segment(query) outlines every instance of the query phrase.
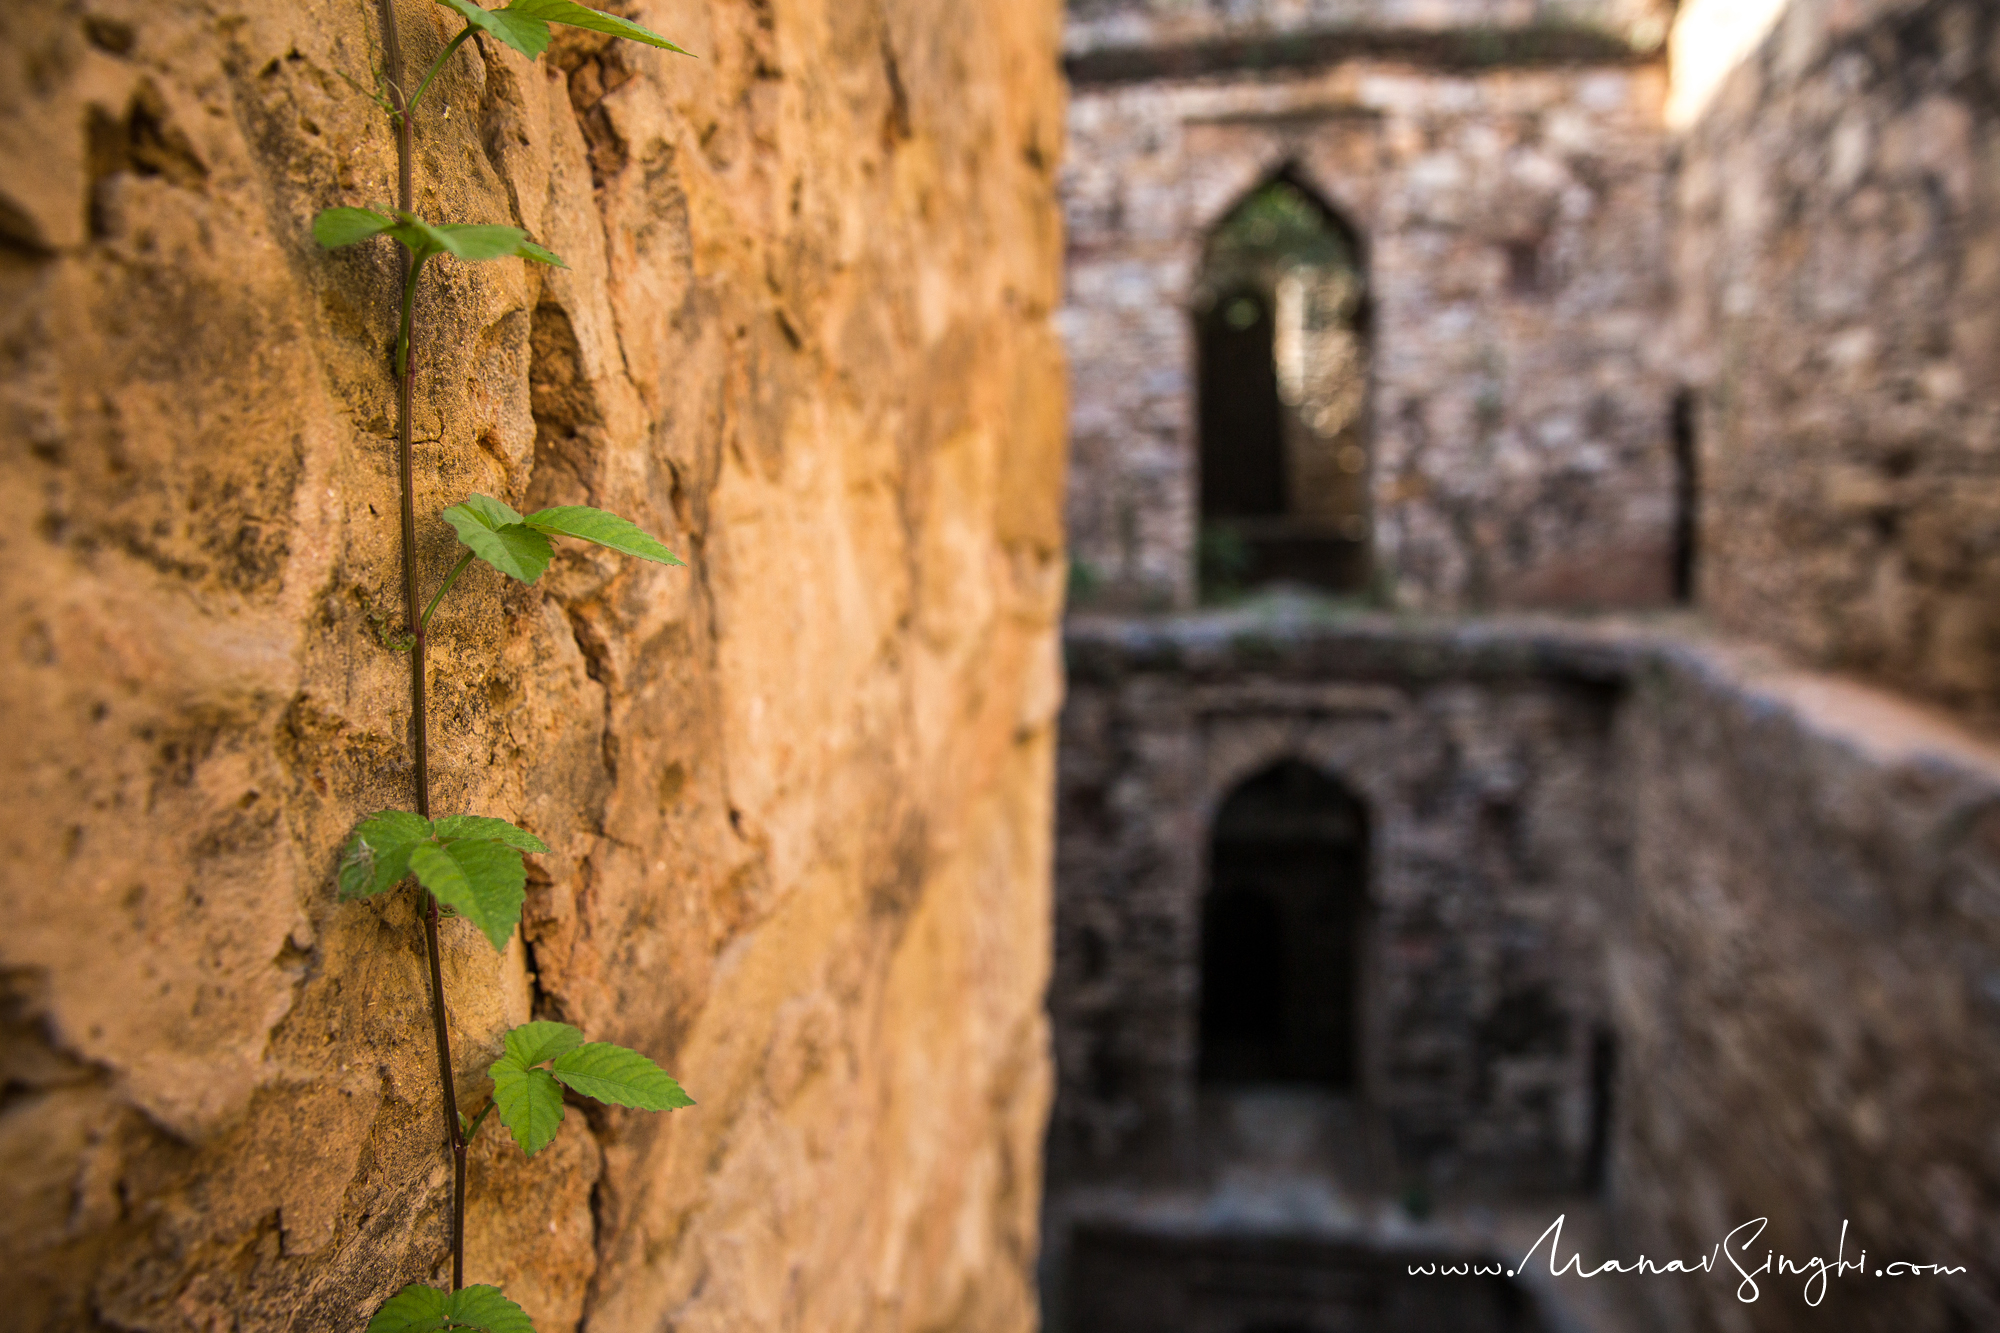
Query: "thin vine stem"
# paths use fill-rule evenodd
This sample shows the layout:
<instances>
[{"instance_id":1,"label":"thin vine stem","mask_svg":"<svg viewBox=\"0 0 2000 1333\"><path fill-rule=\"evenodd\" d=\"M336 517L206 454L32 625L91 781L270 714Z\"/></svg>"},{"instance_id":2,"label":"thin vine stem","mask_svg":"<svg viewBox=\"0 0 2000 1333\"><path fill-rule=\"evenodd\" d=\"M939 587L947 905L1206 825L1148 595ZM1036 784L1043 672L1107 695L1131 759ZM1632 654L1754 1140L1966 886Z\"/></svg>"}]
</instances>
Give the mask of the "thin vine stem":
<instances>
[{"instance_id":1,"label":"thin vine stem","mask_svg":"<svg viewBox=\"0 0 2000 1333\"><path fill-rule=\"evenodd\" d=\"M431 83L456 51L475 33L475 26L468 22L467 26L447 45L427 72L414 95L408 99L407 113L412 113L421 102Z\"/></svg>"},{"instance_id":2,"label":"thin vine stem","mask_svg":"<svg viewBox=\"0 0 2000 1333\"><path fill-rule=\"evenodd\" d=\"M414 315L414 299L423 266L429 257L429 252L419 252L413 257L405 256L405 271L396 358L399 383L408 380L408 366L413 335Z\"/></svg>"},{"instance_id":3,"label":"thin vine stem","mask_svg":"<svg viewBox=\"0 0 2000 1333\"><path fill-rule=\"evenodd\" d=\"M468 1145L475 1139L484 1121L494 1108L497 1103L490 1100L485 1107L472 1119L463 1136Z\"/></svg>"},{"instance_id":4,"label":"thin vine stem","mask_svg":"<svg viewBox=\"0 0 2000 1333\"><path fill-rule=\"evenodd\" d=\"M404 290L398 344L398 456L400 479L401 549L406 620L411 630L411 697L416 813L427 820L431 815L426 690L425 616L419 614L412 464L414 297L424 258L404 252ZM453 1292L463 1288L464 1228L467 1157L467 1142L457 1108L441 963L438 902L426 892L424 930L439 1075L448 1142L453 1156L454 1182L450 1238ZM406 212L414 210L413 159L413 101L402 92L403 59L393 0L379 0L388 88L397 135L399 207Z\"/></svg>"},{"instance_id":5,"label":"thin vine stem","mask_svg":"<svg viewBox=\"0 0 2000 1333\"><path fill-rule=\"evenodd\" d=\"M422 614L421 625L426 626L436 608L443 598L474 558L474 553L468 549L459 559Z\"/></svg>"}]
</instances>

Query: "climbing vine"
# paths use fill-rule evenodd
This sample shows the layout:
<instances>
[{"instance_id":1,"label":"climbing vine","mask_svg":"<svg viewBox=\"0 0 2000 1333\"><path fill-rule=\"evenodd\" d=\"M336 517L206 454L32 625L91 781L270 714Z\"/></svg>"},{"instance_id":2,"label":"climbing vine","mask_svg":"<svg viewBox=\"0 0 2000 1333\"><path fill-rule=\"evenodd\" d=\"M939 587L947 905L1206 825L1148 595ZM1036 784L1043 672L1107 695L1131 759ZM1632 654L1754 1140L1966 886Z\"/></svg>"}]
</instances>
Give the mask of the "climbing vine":
<instances>
[{"instance_id":1,"label":"climbing vine","mask_svg":"<svg viewBox=\"0 0 2000 1333\"><path fill-rule=\"evenodd\" d=\"M329 251L387 236L402 248L404 277L394 360L398 397L398 452L405 632L392 646L410 657L415 810L383 810L361 821L347 845L337 873L340 897L354 900L393 891L414 878L424 896L423 923L437 1064L453 1174L450 1290L419 1283L404 1288L373 1314L366 1333L420 1333L456 1329L495 1333L534 1333L527 1314L494 1286L463 1284L467 1149L493 1111L529 1156L552 1142L564 1113L564 1089L612 1105L655 1111L693 1105L678 1083L645 1055L610 1043L589 1041L570 1025L537 1020L505 1033L503 1055L489 1067L493 1098L474 1118L461 1113L454 1083L439 937L439 919L448 912L470 922L500 951L518 926L525 897L525 855L549 851L538 837L502 819L464 814L432 816L426 695L426 645L431 618L471 561L479 560L525 585L536 581L554 557L553 538L580 540L665 566L683 563L661 543L624 518L588 506L558 506L523 515L495 498L475 494L441 512L465 550L426 604L421 602L417 570L412 450L416 298L426 265L441 260L474 263L511 259L564 268L562 260L511 225L430 222L414 211L413 164L414 113L437 76L466 42L490 35L532 60L546 50L558 23L684 53L664 37L625 19L566 0L517 0L492 11L471 0L436 0L462 17L464 25L407 93L394 0L379 0L385 62L368 94L388 115L398 140L398 200L396 206L329 208L314 220L313 235Z\"/></svg>"}]
</instances>

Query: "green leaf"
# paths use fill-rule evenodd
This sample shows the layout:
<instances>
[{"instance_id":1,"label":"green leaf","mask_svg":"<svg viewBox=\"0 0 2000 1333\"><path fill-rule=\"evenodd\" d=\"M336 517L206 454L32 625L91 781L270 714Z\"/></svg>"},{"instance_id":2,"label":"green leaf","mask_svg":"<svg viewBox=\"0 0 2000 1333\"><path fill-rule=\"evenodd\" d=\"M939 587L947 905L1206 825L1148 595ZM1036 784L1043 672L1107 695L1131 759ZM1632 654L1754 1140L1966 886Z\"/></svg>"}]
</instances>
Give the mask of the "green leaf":
<instances>
[{"instance_id":1,"label":"green leaf","mask_svg":"<svg viewBox=\"0 0 2000 1333\"><path fill-rule=\"evenodd\" d=\"M338 874L341 899L363 898L393 889L409 872L409 859L414 848L432 835L432 825L417 815L401 811L382 811L365 819L357 827L342 858Z\"/></svg>"},{"instance_id":2,"label":"green leaf","mask_svg":"<svg viewBox=\"0 0 2000 1333\"><path fill-rule=\"evenodd\" d=\"M521 1068L504 1059L489 1070L494 1086L494 1100L502 1120L527 1155L532 1156L553 1140L564 1114L561 1089L548 1071L540 1068Z\"/></svg>"},{"instance_id":3,"label":"green leaf","mask_svg":"<svg viewBox=\"0 0 2000 1333\"><path fill-rule=\"evenodd\" d=\"M530 241L522 240L518 252L524 258L547 265L567 269L567 264L553 252Z\"/></svg>"},{"instance_id":4,"label":"green leaf","mask_svg":"<svg viewBox=\"0 0 2000 1333\"><path fill-rule=\"evenodd\" d=\"M431 228L432 232L443 239L445 249L459 259L472 262L486 261L517 255L526 239L526 232L510 226L485 224L441 224Z\"/></svg>"},{"instance_id":5,"label":"green leaf","mask_svg":"<svg viewBox=\"0 0 2000 1333\"><path fill-rule=\"evenodd\" d=\"M603 1102L645 1110L669 1110L694 1104L677 1082L648 1057L612 1043L594 1041L559 1055L553 1063L554 1076L576 1091Z\"/></svg>"},{"instance_id":6,"label":"green leaf","mask_svg":"<svg viewBox=\"0 0 2000 1333\"><path fill-rule=\"evenodd\" d=\"M541 510L522 521L530 528L542 533L580 538L629 555L667 565L683 565L682 561L662 544L629 521L606 511L585 506L560 506Z\"/></svg>"},{"instance_id":7,"label":"green leaf","mask_svg":"<svg viewBox=\"0 0 2000 1333\"><path fill-rule=\"evenodd\" d=\"M508 1298L495 1286L474 1284L451 1295L448 1314L459 1326L485 1333L535 1333L532 1323L523 1309Z\"/></svg>"},{"instance_id":8,"label":"green leaf","mask_svg":"<svg viewBox=\"0 0 2000 1333\"><path fill-rule=\"evenodd\" d=\"M460 542L495 569L524 583L533 583L546 568L554 554L545 536L525 525L516 511L496 500L476 494L444 511L442 517L456 529Z\"/></svg>"},{"instance_id":9,"label":"green leaf","mask_svg":"<svg viewBox=\"0 0 2000 1333\"><path fill-rule=\"evenodd\" d=\"M419 843L409 854L408 866L439 902L456 910L485 934L497 950L503 949L520 917L525 897L525 869L520 851L492 841L466 840L441 845L431 842Z\"/></svg>"},{"instance_id":10,"label":"green leaf","mask_svg":"<svg viewBox=\"0 0 2000 1333\"><path fill-rule=\"evenodd\" d=\"M617 16L591 9L572 0L516 0L501 10L485 10L472 0L440 0L478 27L496 36L532 60L540 55L551 42L550 23L560 23L629 39L682 54L690 54L655 32Z\"/></svg>"},{"instance_id":11,"label":"green leaf","mask_svg":"<svg viewBox=\"0 0 2000 1333\"><path fill-rule=\"evenodd\" d=\"M550 850L540 839L505 820L488 817L459 815L442 817L434 822L435 836L444 841L476 839L499 843L532 853L545 853Z\"/></svg>"},{"instance_id":12,"label":"green leaf","mask_svg":"<svg viewBox=\"0 0 2000 1333\"><path fill-rule=\"evenodd\" d=\"M502 501L475 492L460 503L464 508L474 511L485 525L496 528L508 525L518 525L525 522L524 516Z\"/></svg>"},{"instance_id":13,"label":"green leaf","mask_svg":"<svg viewBox=\"0 0 2000 1333\"><path fill-rule=\"evenodd\" d=\"M356 235L354 239L385 231L419 255L449 254L465 262L479 262L515 256L566 268L558 256L529 240L526 232L519 228L496 224L433 224L413 212L397 210L393 219L363 210L332 210L336 212L365 213L377 223L373 230ZM359 220L343 226L359 229Z\"/></svg>"},{"instance_id":14,"label":"green leaf","mask_svg":"<svg viewBox=\"0 0 2000 1333\"><path fill-rule=\"evenodd\" d=\"M549 23L560 23L627 39L682 54L690 54L662 36L624 18L588 8L571 0L513 0L502 13Z\"/></svg>"},{"instance_id":15,"label":"green leaf","mask_svg":"<svg viewBox=\"0 0 2000 1333\"><path fill-rule=\"evenodd\" d=\"M531 15L513 12L513 6L497 11L486 10L472 0L439 0L466 18L468 22L490 33L532 60L539 56L551 41L551 33L547 22Z\"/></svg>"},{"instance_id":16,"label":"green leaf","mask_svg":"<svg viewBox=\"0 0 2000 1333\"><path fill-rule=\"evenodd\" d=\"M450 1294L422 1284L414 1284L401 1290L381 1307L367 1325L366 1333L425 1333L450 1327L447 1313L450 1303Z\"/></svg>"},{"instance_id":17,"label":"green leaf","mask_svg":"<svg viewBox=\"0 0 2000 1333\"><path fill-rule=\"evenodd\" d=\"M535 1021L512 1028L504 1037L506 1052L501 1061L513 1063L524 1070L543 1063L583 1044L583 1033L571 1025L549 1021Z\"/></svg>"},{"instance_id":18,"label":"green leaf","mask_svg":"<svg viewBox=\"0 0 2000 1333\"><path fill-rule=\"evenodd\" d=\"M474 1330L478 1333L534 1333L532 1324L525 1312L493 1286L479 1285L449 1293L417 1283L402 1290L382 1306L367 1326L367 1333L436 1333L440 1330Z\"/></svg>"},{"instance_id":19,"label":"green leaf","mask_svg":"<svg viewBox=\"0 0 2000 1333\"><path fill-rule=\"evenodd\" d=\"M315 240L324 248L329 250L347 246L391 230L395 227L395 219L369 209L342 207L322 211L315 218L312 229Z\"/></svg>"}]
</instances>

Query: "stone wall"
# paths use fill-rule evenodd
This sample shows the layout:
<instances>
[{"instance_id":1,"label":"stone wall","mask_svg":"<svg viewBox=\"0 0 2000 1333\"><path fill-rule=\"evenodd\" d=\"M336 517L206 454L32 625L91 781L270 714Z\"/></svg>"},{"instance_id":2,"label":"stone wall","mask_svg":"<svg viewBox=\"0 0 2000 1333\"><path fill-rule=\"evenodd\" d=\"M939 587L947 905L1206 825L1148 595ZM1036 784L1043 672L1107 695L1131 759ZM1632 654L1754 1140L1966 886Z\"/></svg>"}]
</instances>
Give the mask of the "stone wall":
<instances>
[{"instance_id":1,"label":"stone wall","mask_svg":"<svg viewBox=\"0 0 2000 1333\"><path fill-rule=\"evenodd\" d=\"M1673 11L1671 0L1196 0L1070 0L1064 50L1073 57L1098 50L1272 36L1294 37L1308 33L1366 29L1381 31L1434 32L1475 28L1488 30L1590 28L1645 50L1657 48L1664 41Z\"/></svg>"},{"instance_id":2,"label":"stone wall","mask_svg":"<svg viewBox=\"0 0 2000 1333\"><path fill-rule=\"evenodd\" d=\"M1073 619L1061 765L1054 1018L1060 1083L1050 1141L1051 1223L1156 1221L1173 1189L1196 1197L1178 1221L1210 1237L1275 1226L1299 1177L1268 1186L1262 1214L1247 1207L1194 1142L1205 1130L1195 1076L1199 905L1213 811L1236 780L1279 757L1305 758L1366 794L1376 831L1362 1098L1388 1121L1403 1175L1372 1186L1393 1191L1412 1181L1536 1214L1515 1255L1561 1210L1590 1215L1592 1118L1601 1116L1607 1230L1580 1244L1587 1267L1609 1258L1701 1261L1739 1225L1766 1218L1765 1232L1733 1239L1738 1262L1836 1255L1848 1223L1848 1258L1964 1266L1965 1274L1890 1282L1848 1272L1813 1309L1798 1277L1763 1278L1755 1307L1738 1301L1736 1272L1629 1280L1622 1293L1664 1333L1856 1329L1946 1333L2000 1321L2000 1166L1990 1125L2000 1080L2000 751L1951 722L1861 685L1784 666L1776 656L1660 632L1502 620L1421 625L1369 618L1332 621L1264 611L1156 622ZM1367 1182L1335 1162L1338 1234L1363 1243L1406 1245L1427 1234L1370 1210ZM1499 1034L1534 1037L1510 1051ZM1257 1147L1234 1145L1241 1169Z\"/></svg>"},{"instance_id":3,"label":"stone wall","mask_svg":"<svg viewBox=\"0 0 2000 1333\"><path fill-rule=\"evenodd\" d=\"M1377 581L1386 597L1416 607L1641 605L1670 599L1675 515L1662 197L1666 165L1662 69L1646 63L1462 68L1362 53L1319 69L1078 83L1070 115L1071 152L1062 187L1069 230L1069 281L1061 319L1076 382L1069 524L1080 590L1121 605L1188 605L1194 598L1198 512L1194 335L1189 307L1207 234L1249 190L1286 166L1349 223L1365 244L1374 374L1367 433Z\"/></svg>"},{"instance_id":4,"label":"stone wall","mask_svg":"<svg viewBox=\"0 0 2000 1333\"><path fill-rule=\"evenodd\" d=\"M1381 622L1317 623L1251 614L1153 625L1073 617L1067 639L1071 672L1060 765L1056 969L1051 993L1061 1084L1050 1142L1052 1178L1066 1185L1183 1173L1196 1127L1196 1007L1209 834L1217 809L1238 783L1283 758L1304 759L1364 798L1371 823L1360 1095L1383 1115L1406 1179L1437 1189L1502 1187L1549 1193L1583 1185L1591 1141L1591 1046L1605 1014L1598 963L1605 896L1620 876L1620 804L1608 784L1619 659L1561 639L1443 625L1414 630Z\"/></svg>"},{"instance_id":5,"label":"stone wall","mask_svg":"<svg viewBox=\"0 0 2000 1333\"><path fill-rule=\"evenodd\" d=\"M1801 655L1987 714L2000 708L2000 168L2000 14L1984 3L1795 0L1776 13L1771 34L1721 85L1682 143L1675 193L1675 264L1688 377L1699 389L1698 433L1703 485L1699 598L1727 625L1781 642Z\"/></svg>"},{"instance_id":6,"label":"stone wall","mask_svg":"<svg viewBox=\"0 0 2000 1333\"><path fill-rule=\"evenodd\" d=\"M667 1117L573 1109L554 1147L529 1162L491 1126L474 1151L469 1279L507 1285L548 1333L571 1329L1028 1330L1044 1100L1050 774L1059 677L1063 383L1049 319L1060 257L1052 168L1063 138L1054 4L648 2L630 9L701 59L565 36L541 64L477 43L453 59L420 119L419 208L446 220L519 223L569 260L566 272L439 263L420 303L418 513L426 584L454 555L439 507L477 489L525 506L588 501L632 516L689 558L686 571L567 552L532 589L470 572L433 625L433 759L438 806L511 817L544 837L518 941L499 957L462 922L446 923L459 1084L476 1105L503 1027L539 1015L655 1053L700 1103ZM385 644L400 624L390 348L397 265L386 242L325 255L306 233L318 208L393 199L394 144L364 88L379 51L373 3L32 2L0 13L0 440L8 494L0 702L15 746L5 779L0 1289L14 1329L354 1329L395 1288L440 1272L448 1178L412 897L336 904L336 851L360 813L410 801L406 661ZM449 32L447 9L400 0L406 47L426 62Z\"/></svg>"},{"instance_id":7,"label":"stone wall","mask_svg":"<svg viewBox=\"0 0 2000 1333\"><path fill-rule=\"evenodd\" d=\"M1768 1251L1833 1260L1848 1222L1846 1260L1868 1254L1866 1270L1838 1278L1818 1309L1807 1307L1800 1277L1761 1277L1755 1306L1739 1303L1733 1271L1711 1281L1647 1280L1642 1291L1664 1330L1932 1333L2000 1326L2000 1145L1992 1130L2000 1085L2000 751L1935 716L1860 686L1707 650L1677 649L1644 662L1619 728L1631 812L1631 872L1608 901L1608 972L1621 1047L1610 1185L1627 1252L1697 1260L1741 1225L1768 1218L1764 1233L1735 1235L1740 1262L1754 1269ZM1876 1271L1893 1261L1966 1267L1961 1276L1877 1280Z\"/></svg>"}]
</instances>

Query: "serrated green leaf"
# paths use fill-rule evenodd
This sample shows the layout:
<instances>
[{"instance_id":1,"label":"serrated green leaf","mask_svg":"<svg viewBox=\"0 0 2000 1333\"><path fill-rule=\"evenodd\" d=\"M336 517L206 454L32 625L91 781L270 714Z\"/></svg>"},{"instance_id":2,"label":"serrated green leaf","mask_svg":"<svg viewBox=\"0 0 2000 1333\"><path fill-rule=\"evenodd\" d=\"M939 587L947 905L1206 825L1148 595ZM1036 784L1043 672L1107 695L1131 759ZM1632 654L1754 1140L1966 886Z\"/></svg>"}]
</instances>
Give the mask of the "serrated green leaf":
<instances>
[{"instance_id":1,"label":"serrated green leaf","mask_svg":"<svg viewBox=\"0 0 2000 1333\"><path fill-rule=\"evenodd\" d=\"M497 950L502 949L519 920L525 896L525 871L520 850L487 840L465 840L442 845L432 842L419 843L409 854L409 868L440 903L453 908L483 932Z\"/></svg>"},{"instance_id":2,"label":"serrated green leaf","mask_svg":"<svg viewBox=\"0 0 2000 1333\"><path fill-rule=\"evenodd\" d=\"M524 517L510 506L494 498L474 492L461 502L462 506L474 512L485 525L495 529L509 525L519 525L525 522Z\"/></svg>"},{"instance_id":3,"label":"serrated green leaf","mask_svg":"<svg viewBox=\"0 0 2000 1333\"><path fill-rule=\"evenodd\" d=\"M496 842L532 853L546 853L550 850L539 838L504 820L488 817L458 815L439 818L434 823L435 836L444 841L478 839Z\"/></svg>"},{"instance_id":4,"label":"serrated green leaf","mask_svg":"<svg viewBox=\"0 0 2000 1333\"><path fill-rule=\"evenodd\" d=\"M508 1298L496 1287L484 1284L465 1287L450 1296L447 1315L460 1326L486 1333L536 1333L525 1310Z\"/></svg>"},{"instance_id":5,"label":"serrated green leaf","mask_svg":"<svg viewBox=\"0 0 2000 1333\"><path fill-rule=\"evenodd\" d=\"M418 1283L404 1288L380 1307L367 1326L366 1333L428 1333L450 1327L447 1313L450 1303L450 1294Z\"/></svg>"},{"instance_id":6,"label":"serrated green leaf","mask_svg":"<svg viewBox=\"0 0 2000 1333\"><path fill-rule=\"evenodd\" d=\"M515 511L490 497L476 495L443 511L443 517L457 532L460 542L495 569L524 583L533 583L547 567L554 554L545 536L525 525Z\"/></svg>"},{"instance_id":7,"label":"serrated green leaf","mask_svg":"<svg viewBox=\"0 0 2000 1333\"><path fill-rule=\"evenodd\" d=\"M609 512L585 506L558 506L538 511L522 520L526 526L541 533L574 537L590 541L625 554L667 565L683 565L682 561L661 543L629 521Z\"/></svg>"},{"instance_id":8,"label":"serrated green leaf","mask_svg":"<svg viewBox=\"0 0 2000 1333\"><path fill-rule=\"evenodd\" d=\"M526 1154L532 1156L554 1138L564 1114L561 1089L547 1069L523 1068L503 1059L488 1071L494 1085L494 1101L502 1120Z\"/></svg>"},{"instance_id":9,"label":"serrated green leaf","mask_svg":"<svg viewBox=\"0 0 2000 1333\"><path fill-rule=\"evenodd\" d=\"M571 1025L549 1021L535 1021L515 1027L505 1034L506 1055L501 1058L525 1069L541 1064L583 1044L583 1033Z\"/></svg>"},{"instance_id":10,"label":"serrated green leaf","mask_svg":"<svg viewBox=\"0 0 2000 1333\"><path fill-rule=\"evenodd\" d=\"M409 872L409 858L413 848L432 835L432 825L415 814L402 811L381 811L360 822L343 855L338 874L341 899L369 897L393 889Z\"/></svg>"},{"instance_id":11,"label":"serrated green leaf","mask_svg":"<svg viewBox=\"0 0 2000 1333\"><path fill-rule=\"evenodd\" d=\"M391 230L395 225L395 219L369 209L342 207L325 210L316 216L312 229L315 240L324 248L329 250L350 245Z\"/></svg>"},{"instance_id":12,"label":"serrated green leaf","mask_svg":"<svg viewBox=\"0 0 2000 1333\"><path fill-rule=\"evenodd\" d=\"M413 212L397 210L393 219L370 213L379 225L365 236L386 231L417 254L448 254L466 262L480 262L516 256L561 266L561 261L550 252L530 241L523 229L499 224L433 224ZM359 229L359 221L341 225ZM364 213L368 210L345 210Z\"/></svg>"},{"instance_id":13,"label":"serrated green leaf","mask_svg":"<svg viewBox=\"0 0 2000 1333\"><path fill-rule=\"evenodd\" d=\"M552 39L548 23L530 14L513 12L513 7L501 10L486 10L472 0L439 0L475 25L490 33L532 60L539 56Z\"/></svg>"},{"instance_id":14,"label":"serrated green leaf","mask_svg":"<svg viewBox=\"0 0 2000 1333\"><path fill-rule=\"evenodd\" d=\"M603 1102L645 1110L669 1110L694 1104L677 1082L647 1056L611 1043L594 1041L557 1056L553 1064L553 1076L580 1093Z\"/></svg>"},{"instance_id":15,"label":"serrated green leaf","mask_svg":"<svg viewBox=\"0 0 2000 1333\"><path fill-rule=\"evenodd\" d=\"M472 1286L453 1293L418 1284L404 1288L380 1308L367 1327L367 1333L438 1333L442 1330L473 1330L477 1333L534 1333L532 1323L522 1309L494 1287L485 1285Z\"/></svg>"},{"instance_id":16,"label":"serrated green leaf","mask_svg":"<svg viewBox=\"0 0 2000 1333\"><path fill-rule=\"evenodd\" d=\"M559 23L608 34L683 54L690 54L662 36L624 18L592 9L571 0L513 0L502 13L549 23Z\"/></svg>"}]
</instances>

